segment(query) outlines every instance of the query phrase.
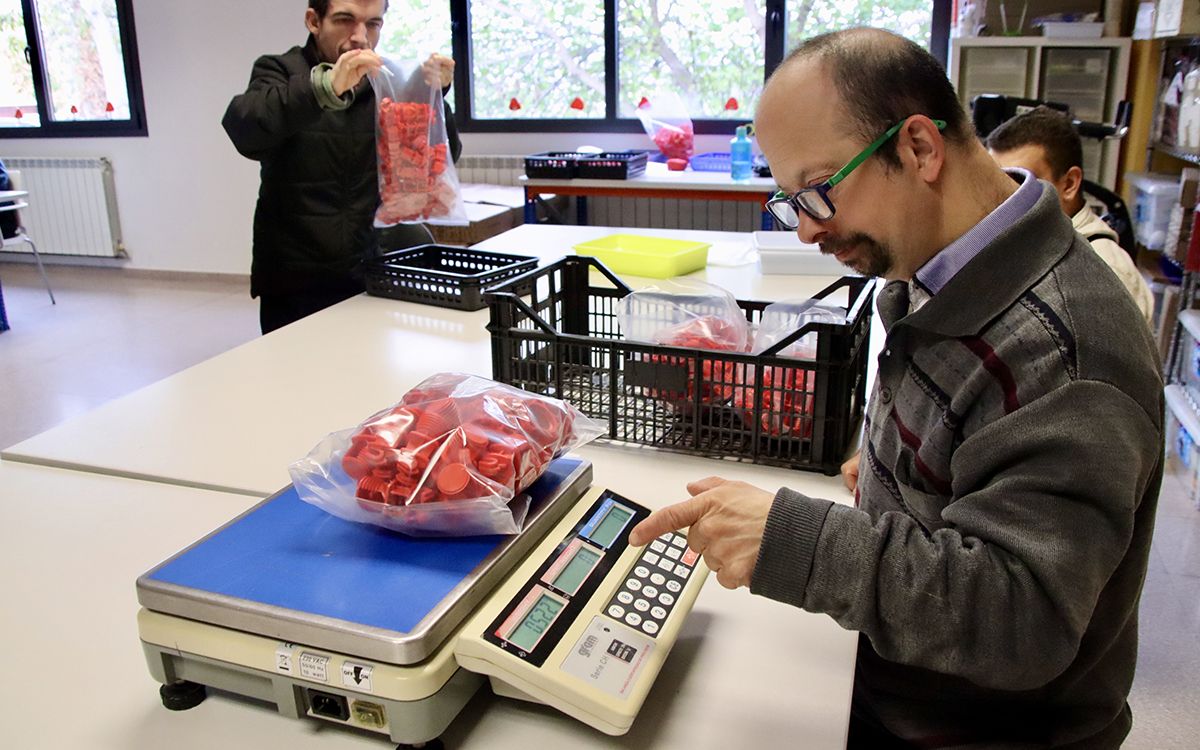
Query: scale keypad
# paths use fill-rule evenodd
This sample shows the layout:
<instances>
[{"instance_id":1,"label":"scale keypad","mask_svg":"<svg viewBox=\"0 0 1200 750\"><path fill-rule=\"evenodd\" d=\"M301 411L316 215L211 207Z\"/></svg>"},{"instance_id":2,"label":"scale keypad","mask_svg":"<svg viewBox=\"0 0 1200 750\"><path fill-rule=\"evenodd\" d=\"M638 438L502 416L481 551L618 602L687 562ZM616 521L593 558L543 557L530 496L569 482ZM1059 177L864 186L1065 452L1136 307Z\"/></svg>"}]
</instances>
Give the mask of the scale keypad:
<instances>
[{"instance_id":1,"label":"scale keypad","mask_svg":"<svg viewBox=\"0 0 1200 750\"><path fill-rule=\"evenodd\" d=\"M687 548L686 535L676 532L668 532L650 543L642 552L635 566L603 610L611 617L653 637L658 633L672 610L679 594L691 574L699 555Z\"/></svg>"}]
</instances>

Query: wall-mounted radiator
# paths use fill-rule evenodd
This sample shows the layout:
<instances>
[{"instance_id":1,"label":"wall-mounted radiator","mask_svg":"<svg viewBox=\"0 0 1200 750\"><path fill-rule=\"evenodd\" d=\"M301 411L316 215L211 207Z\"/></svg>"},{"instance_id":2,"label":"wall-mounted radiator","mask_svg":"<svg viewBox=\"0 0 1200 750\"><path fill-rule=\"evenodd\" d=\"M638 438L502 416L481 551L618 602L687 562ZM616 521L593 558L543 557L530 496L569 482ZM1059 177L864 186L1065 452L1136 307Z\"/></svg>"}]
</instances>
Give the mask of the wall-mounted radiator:
<instances>
[{"instance_id":1,"label":"wall-mounted radiator","mask_svg":"<svg viewBox=\"0 0 1200 750\"><path fill-rule=\"evenodd\" d=\"M107 158L7 157L3 159L6 169L20 172L21 189L28 192L28 207L21 210L20 219L28 234L36 243L40 254L113 258L126 256L119 223L111 162ZM28 251L23 244L11 245L5 252Z\"/></svg>"}]
</instances>

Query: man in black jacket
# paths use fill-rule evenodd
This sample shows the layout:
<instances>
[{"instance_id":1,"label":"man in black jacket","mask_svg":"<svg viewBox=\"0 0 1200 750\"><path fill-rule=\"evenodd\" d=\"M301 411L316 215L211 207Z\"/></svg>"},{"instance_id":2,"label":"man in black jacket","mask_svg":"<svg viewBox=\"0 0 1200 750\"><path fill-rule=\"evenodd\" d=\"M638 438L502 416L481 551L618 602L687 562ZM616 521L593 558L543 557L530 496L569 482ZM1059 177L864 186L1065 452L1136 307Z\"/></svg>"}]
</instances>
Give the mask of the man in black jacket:
<instances>
[{"instance_id":1,"label":"man in black jacket","mask_svg":"<svg viewBox=\"0 0 1200 750\"><path fill-rule=\"evenodd\" d=\"M375 95L367 77L381 68L381 59L373 50L379 42L387 0L309 0L304 22L310 33L306 44L279 55L261 56L255 63L248 89L232 100L221 123L240 154L261 163L261 185L254 219L251 295L260 299L260 324L264 334L364 291L358 268L360 261L382 245L390 249L429 241L429 233L419 225L401 226L381 240L371 225L379 201L375 143ZM427 82L449 86L455 64L448 58L433 54L422 66ZM445 111L452 158L457 159L461 148L448 106Z\"/></svg>"}]
</instances>

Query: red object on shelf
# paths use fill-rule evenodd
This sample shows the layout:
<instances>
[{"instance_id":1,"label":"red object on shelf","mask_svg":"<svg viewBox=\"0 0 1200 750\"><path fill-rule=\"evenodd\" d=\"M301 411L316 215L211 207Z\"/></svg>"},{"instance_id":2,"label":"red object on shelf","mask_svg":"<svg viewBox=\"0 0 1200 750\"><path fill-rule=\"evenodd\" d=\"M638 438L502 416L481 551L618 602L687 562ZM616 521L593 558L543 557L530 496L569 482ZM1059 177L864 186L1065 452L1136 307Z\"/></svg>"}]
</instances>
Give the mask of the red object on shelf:
<instances>
[{"instance_id":1,"label":"red object on shelf","mask_svg":"<svg viewBox=\"0 0 1200 750\"><path fill-rule=\"evenodd\" d=\"M730 97L725 104L723 108L727 111L730 111L739 109L739 105L738 100L734 97Z\"/></svg>"},{"instance_id":2,"label":"red object on shelf","mask_svg":"<svg viewBox=\"0 0 1200 750\"><path fill-rule=\"evenodd\" d=\"M521 105L517 99L514 97L510 99L508 107L511 111L516 111L522 109Z\"/></svg>"},{"instance_id":3,"label":"red object on shelf","mask_svg":"<svg viewBox=\"0 0 1200 750\"><path fill-rule=\"evenodd\" d=\"M584 102L581 97L577 97L572 100L569 106L573 109L579 110L583 110L585 106Z\"/></svg>"},{"instance_id":4,"label":"red object on shelf","mask_svg":"<svg viewBox=\"0 0 1200 750\"><path fill-rule=\"evenodd\" d=\"M112 103L110 102L106 102L105 111L106 113L110 113L114 112L114 107Z\"/></svg>"},{"instance_id":5,"label":"red object on shelf","mask_svg":"<svg viewBox=\"0 0 1200 750\"><path fill-rule=\"evenodd\" d=\"M637 106L638 110L644 108L650 104L650 102L647 97L643 96L639 102Z\"/></svg>"},{"instance_id":6,"label":"red object on shelf","mask_svg":"<svg viewBox=\"0 0 1200 750\"><path fill-rule=\"evenodd\" d=\"M14 117L19 120L23 118L23 114L22 110L18 108L14 113Z\"/></svg>"},{"instance_id":7,"label":"red object on shelf","mask_svg":"<svg viewBox=\"0 0 1200 750\"><path fill-rule=\"evenodd\" d=\"M72 105L70 109L71 114L74 115L78 114L78 110L76 106Z\"/></svg>"},{"instance_id":8,"label":"red object on shelf","mask_svg":"<svg viewBox=\"0 0 1200 750\"><path fill-rule=\"evenodd\" d=\"M683 158L670 158L667 162L668 169L672 171L685 171L688 165L688 160Z\"/></svg>"},{"instance_id":9,"label":"red object on shelf","mask_svg":"<svg viewBox=\"0 0 1200 750\"><path fill-rule=\"evenodd\" d=\"M685 160L690 159L694 152L694 130L690 121L677 126L662 127L653 135L653 140L663 154L670 159L676 158Z\"/></svg>"}]
</instances>

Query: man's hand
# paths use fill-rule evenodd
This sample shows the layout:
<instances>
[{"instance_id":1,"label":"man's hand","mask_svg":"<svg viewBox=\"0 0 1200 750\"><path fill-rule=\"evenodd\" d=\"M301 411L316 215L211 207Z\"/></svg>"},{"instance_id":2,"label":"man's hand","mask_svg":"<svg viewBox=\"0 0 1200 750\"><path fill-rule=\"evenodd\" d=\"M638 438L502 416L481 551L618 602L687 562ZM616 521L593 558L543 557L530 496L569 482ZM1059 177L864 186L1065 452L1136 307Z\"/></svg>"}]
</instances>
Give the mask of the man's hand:
<instances>
[{"instance_id":1,"label":"man's hand","mask_svg":"<svg viewBox=\"0 0 1200 750\"><path fill-rule=\"evenodd\" d=\"M366 49L352 49L342 54L333 66L331 73L331 84L335 95L341 97L347 91L357 86L366 75L378 71L382 65L382 59L373 51Z\"/></svg>"},{"instance_id":2,"label":"man's hand","mask_svg":"<svg viewBox=\"0 0 1200 750\"><path fill-rule=\"evenodd\" d=\"M730 589L748 585L757 560L767 517L774 499L772 494L743 482L730 481L717 477L710 477L689 484L686 489L692 495L690 499L654 512L631 531L628 543L635 546L644 545L665 532L689 527L688 546L702 555L705 563L716 575L719 584Z\"/></svg>"},{"instance_id":3,"label":"man's hand","mask_svg":"<svg viewBox=\"0 0 1200 750\"><path fill-rule=\"evenodd\" d=\"M453 72L456 64L453 59L434 53L420 66L425 80L428 85L443 88L450 86L453 80Z\"/></svg>"},{"instance_id":4,"label":"man's hand","mask_svg":"<svg viewBox=\"0 0 1200 750\"><path fill-rule=\"evenodd\" d=\"M855 453L852 457L842 464L840 471L844 482L846 486L851 492L855 491L858 483L859 473L859 467L861 455L861 451Z\"/></svg>"}]
</instances>

